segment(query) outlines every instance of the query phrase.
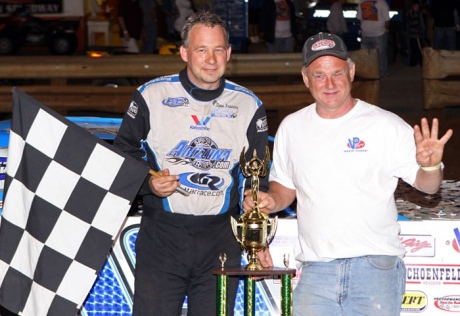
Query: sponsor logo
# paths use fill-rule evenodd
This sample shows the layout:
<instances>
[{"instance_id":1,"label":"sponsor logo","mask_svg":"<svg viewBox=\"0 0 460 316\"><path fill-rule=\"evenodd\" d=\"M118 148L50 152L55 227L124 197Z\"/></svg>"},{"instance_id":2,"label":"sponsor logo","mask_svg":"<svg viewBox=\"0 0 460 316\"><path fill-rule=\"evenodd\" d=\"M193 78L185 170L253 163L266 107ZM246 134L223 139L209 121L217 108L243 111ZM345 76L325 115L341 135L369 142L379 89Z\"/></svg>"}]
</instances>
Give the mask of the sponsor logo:
<instances>
[{"instance_id":1,"label":"sponsor logo","mask_svg":"<svg viewBox=\"0 0 460 316\"><path fill-rule=\"evenodd\" d=\"M402 313L403 312L420 312L424 311L427 307L427 298L426 294L420 291L406 291L403 296L401 308Z\"/></svg>"},{"instance_id":2,"label":"sponsor logo","mask_svg":"<svg viewBox=\"0 0 460 316\"><path fill-rule=\"evenodd\" d=\"M195 123L195 125L191 125L190 128L190 129L201 130L205 130L209 131L209 128L206 126L209 121L210 121L211 117L208 116L201 119L197 118L199 117L195 115L192 115L192 118Z\"/></svg>"},{"instance_id":3,"label":"sponsor logo","mask_svg":"<svg viewBox=\"0 0 460 316\"><path fill-rule=\"evenodd\" d=\"M128 110L127 111L127 115L130 116L134 120L138 112L138 105L133 101L132 101L129 106Z\"/></svg>"},{"instance_id":4,"label":"sponsor logo","mask_svg":"<svg viewBox=\"0 0 460 316\"><path fill-rule=\"evenodd\" d=\"M429 235L400 235L401 243L405 246L406 252L407 257L435 257L435 238Z\"/></svg>"},{"instance_id":5,"label":"sponsor logo","mask_svg":"<svg viewBox=\"0 0 460 316\"><path fill-rule=\"evenodd\" d=\"M365 142L361 140L357 137L352 137L354 138L348 139L347 146L350 149L345 150L345 152L367 152L367 150L362 148L366 147L365 146Z\"/></svg>"},{"instance_id":6,"label":"sponsor logo","mask_svg":"<svg viewBox=\"0 0 460 316\"><path fill-rule=\"evenodd\" d=\"M409 284L439 285L460 285L460 265L442 264L437 265L435 264L412 264L406 263L406 283Z\"/></svg>"},{"instance_id":7,"label":"sponsor logo","mask_svg":"<svg viewBox=\"0 0 460 316\"><path fill-rule=\"evenodd\" d=\"M221 104L219 103L215 100L212 104L213 104L213 108L211 114L212 118L213 117L236 118L238 113L238 106L234 105L225 104Z\"/></svg>"},{"instance_id":8,"label":"sponsor logo","mask_svg":"<svg viewBox=\"0 0 460 316\"><path fill-rule=\"evenodd\" d=\"M347 147L353 149L360 149L364 147L365 146L365 142L361 140L357 137L353 137L352 139L348 139Z\"/></svg>"},{"instance_id":9,"label":"sponsor logo","mask_svg":"<svg viewBox=\"0 0 460 316\"><path fill-rule=\"evenodd\" d=\"M203 195L208 196L219 196L223 195L223 191L218 190L224 185L224 180L217 176L214 176L209 173L184 173L179 176L179 181L184 185L192 189L187 191L191 194Z\"/></svg>"},{"instance_id":10,"label":"sponsor logo","mask_svg":"<svg viewBox=\"0 0 460 316\"><path fill-rule=\"evenodd\" d=\"M456 295L449 295L451 296L437 297L433 299L435 307L436 307L441 310L451 312L460 312L460 296Z\"/></svg>"},{"instance_id":11,"label":"sponsor logo","mask_svg":"<svg viewBox=\"0 0 460 316\"><path fill-rule=\"evenodd\" d=\"M6 176L6 169L7 161L7 157L0 157L0 181L3 180L5 180Z\"/></svg>"},{"instance_id":12,"label":"sponsor logo","mask_svg":"<svg viewBox=\"0 0 460 316\"><path fill-rule=\"evenodd\" d=\"M230 169L230 163L229 159L232 151L231 149L224 149L218 148L217 144L213 140L208 137L198 137L189 142L184 140L181 141L167 154L166 159L173 164L189 164L198 169L205 171L211 169Z\"/></svg>"},{"instance_id":13,"label":"sponsor logo","mask_svg":"<svg viewBox=\"0 0 460 316\"><path fill-rule=\"evenodd\" d=\"M169 97L169 98L162 101L162 104L172 108L183 107L188 107L189 103L190 103L188 99L185 97L179 97L175 98Z\"/></svg>"},{"instance_id":14,"label":"sponsor logo","mask_svg":"<svg viewBox=\"0 0 460 316\"><path fill-rule=\"evenodd\" d=\"M236 85L235 84L234 90L237 91L241 91L245 93L250 95L255 96L255 94L250 90L242 86Z\"/></svg>"},{"instance_id":15,"label":"sponsor logo","mask_svg":"<svg viewBox=\"0 0 460 316\"><path fill-rule=\"evenodd\" d=\"M453 231L455 235L455 239L453 239L452 243L452 247L453 247L455 251L460 253L460 246L459 248L460 240L460 233L458 228L455 228Z\"/></svg>"},{"instance_id":16,"label":"sponsor logo","mask_svg":"<svg viewBox=\"0 0 460 316\"><path fill-rule=\"evenodd\" d=\"M268 126L267 119L268 118L264 117L259 119L256 121L256 126L257 132L264 132L268 130Z\"/></svg>"},{"instance_id":17,"label":"sponsor logo","mask_svg":"<svg viewBox=\"0 0 460 316\"><path fill-rule=\"evenodd\" d=\"M325 40L321 40L316 42L311 46L311 50L314 51L322 50L326 49L330 49L336 46L335 42L333 40L329 40L327 39Z\"/></svg>"}]
</instances>

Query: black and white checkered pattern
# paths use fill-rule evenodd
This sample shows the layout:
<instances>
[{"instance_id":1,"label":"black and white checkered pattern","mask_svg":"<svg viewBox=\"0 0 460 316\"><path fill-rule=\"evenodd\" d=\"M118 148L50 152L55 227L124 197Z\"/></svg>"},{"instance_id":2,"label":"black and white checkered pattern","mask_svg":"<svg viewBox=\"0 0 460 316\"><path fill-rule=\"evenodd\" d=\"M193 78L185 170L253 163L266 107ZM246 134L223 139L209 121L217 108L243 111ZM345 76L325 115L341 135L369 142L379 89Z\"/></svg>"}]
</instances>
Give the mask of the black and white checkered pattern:
<instances>
[{"instance_id":1,"label":"black and white checkered pattern","mask_svg":"<svg viewBox=\"0 0 460 316\"><path fill-rule=\"evenodd\" d=\"M24 93L16 89L13 93L13 115L8 154L7 174L3 212L0 224L0 305L15 313L28 316L57 316L76 315L105 261L115 237L123 223L131 204L148 172L147 166L123 154L85 130L55 113Z\"/></svg>"}]
</instances>

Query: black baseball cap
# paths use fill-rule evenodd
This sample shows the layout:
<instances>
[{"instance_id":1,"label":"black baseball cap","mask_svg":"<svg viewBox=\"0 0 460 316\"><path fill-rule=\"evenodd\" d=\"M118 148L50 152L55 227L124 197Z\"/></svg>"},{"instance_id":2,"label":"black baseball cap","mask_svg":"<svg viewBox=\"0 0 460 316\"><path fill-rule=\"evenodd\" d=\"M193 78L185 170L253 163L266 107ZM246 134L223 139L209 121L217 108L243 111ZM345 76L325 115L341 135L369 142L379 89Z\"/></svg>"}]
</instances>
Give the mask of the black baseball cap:
<instances>
[{"instance_id":1,"label":"black baseball cap","mask_svg":"<svg viewBox=\"0 0 460 316\"><path fill-rule=\"evenodd\" d=\"M349 58L346 46L340 37L336 35L329 33L323 33L321 32L308 38L304 44L302 52L303 60L305 67L312 63L316 59L322 56L334 56L341 59L346 60Z\"/></svg>"}]
</instances>

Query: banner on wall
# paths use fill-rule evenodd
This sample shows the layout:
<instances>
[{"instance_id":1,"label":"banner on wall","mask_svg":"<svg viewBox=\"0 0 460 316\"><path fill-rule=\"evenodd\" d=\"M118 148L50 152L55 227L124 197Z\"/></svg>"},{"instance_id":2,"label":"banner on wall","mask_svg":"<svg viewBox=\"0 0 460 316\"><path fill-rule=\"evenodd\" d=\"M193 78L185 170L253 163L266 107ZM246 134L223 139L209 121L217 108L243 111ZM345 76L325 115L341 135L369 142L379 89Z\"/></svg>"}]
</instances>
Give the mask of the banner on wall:
<instances>
[{"instance_id":1,"label":"banner on wall","mask_svg":"<svg viewBox=\"0 0 460 316\"><path fill-rule=\"evenodd\" d=\"M63 0L0 0L0 14L10 14L15 12L19 8L23 7L27 8L28 12L32 14L54 14L63 12Z\"/></svg>"}]
</instances>

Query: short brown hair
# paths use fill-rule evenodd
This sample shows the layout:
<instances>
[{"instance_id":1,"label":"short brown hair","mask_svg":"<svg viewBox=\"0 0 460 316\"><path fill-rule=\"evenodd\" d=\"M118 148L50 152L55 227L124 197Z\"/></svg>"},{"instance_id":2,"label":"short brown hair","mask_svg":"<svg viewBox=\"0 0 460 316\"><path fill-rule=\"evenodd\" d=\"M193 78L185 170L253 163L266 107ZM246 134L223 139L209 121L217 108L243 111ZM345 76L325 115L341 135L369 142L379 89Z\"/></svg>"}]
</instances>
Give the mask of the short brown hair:
<instances>
[{"instance_id":1,"label":"short brown hair","mask_svg":"<svg viewBox=\"0 0 460 316\"><path fill-rule=\"evenodd\" d=\"M189 44L189 35L191 30L195 25L200 24L210 27L219 26L221 27L225 35L226 47L229 47L229 32L227 26L223 20L217 15L211 12L207 11L198 11L187 18L187 19L182 29L181 35L182 41L182 45L187 48Z\"/></svg>"}]
</instances>

